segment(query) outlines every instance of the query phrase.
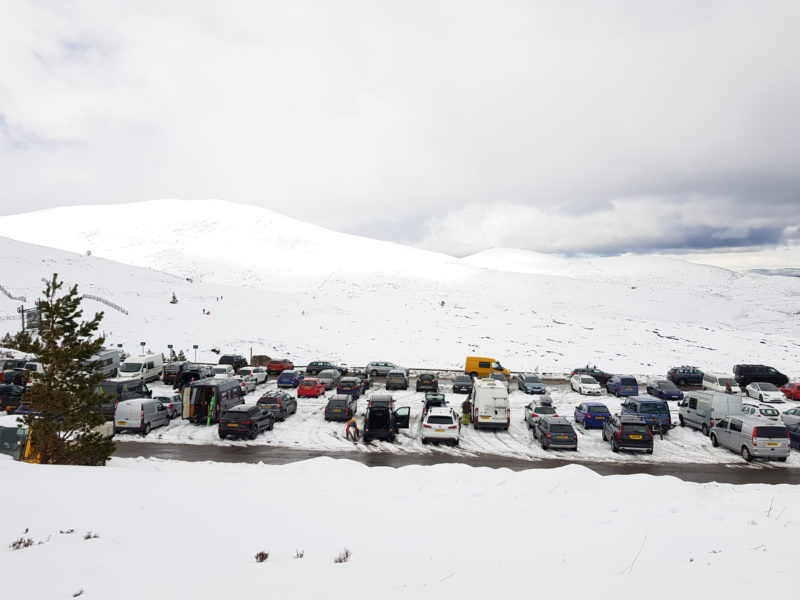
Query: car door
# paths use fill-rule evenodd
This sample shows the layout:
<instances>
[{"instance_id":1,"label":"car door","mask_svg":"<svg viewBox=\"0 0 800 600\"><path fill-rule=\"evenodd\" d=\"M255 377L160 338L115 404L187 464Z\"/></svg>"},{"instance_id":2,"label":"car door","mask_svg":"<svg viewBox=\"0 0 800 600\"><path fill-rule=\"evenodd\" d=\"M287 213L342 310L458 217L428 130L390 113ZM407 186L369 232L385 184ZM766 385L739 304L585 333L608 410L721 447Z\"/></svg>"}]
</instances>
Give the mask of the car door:
<instances>
[{"instance_id":1,"label":"car door","mask_svg":"<svg viewBox=\"0 0 800 600\"><path fill-rule=\"evenodd\" d=\"M575 422L582 422L585 418L586 406L582 403L576 407L574 417Z\"/></svg>"},{"instance_id":2,"label":"car door","mask_svg":"<svg viewBox=\"0 0 800 600\"><path fill-rule=\"evenodd\" d=\"M396 427L398 429L406 429L409 427L410 415L410 407L401 407L394 411Z\"/></svg>"},{"instance_id":3,"label":"car door","mask_svg":"<svg viewBox=\"0 0 800 600\"><path fill-rule=\"evenodd\" d=\"M741 446L742 426L742 419L731 418L729 424L726 434L724 443L721 441L719 442L738 453Z\"/></svg>"}]
</instances>

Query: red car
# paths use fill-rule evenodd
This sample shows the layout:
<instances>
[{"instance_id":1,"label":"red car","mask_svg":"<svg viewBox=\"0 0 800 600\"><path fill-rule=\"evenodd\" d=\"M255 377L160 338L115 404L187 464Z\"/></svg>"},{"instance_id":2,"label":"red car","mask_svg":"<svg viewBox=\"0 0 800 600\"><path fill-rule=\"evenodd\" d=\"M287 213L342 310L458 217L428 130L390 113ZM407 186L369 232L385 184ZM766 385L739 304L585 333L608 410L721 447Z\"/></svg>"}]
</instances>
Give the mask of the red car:
<instances>
[{"instance_id":1,"label":"red car","mask_svg":"<svg viewBox=\"0 0 800 600\"><path fill-rule=\"evenodd\" d=\"M317 398L322 395L325 395L325 386L316 378L305 378L299 383L297 395L298 397L313 397Z\"/></svg>"},{"instance_id":2,"label":"red car","mask_svg":"<svg viewBox=\"0 0 800 600\"><path fill-rule=\"evenodd\" d=\"M800 383L790 382L779 388L788 399L793 400L800 400Z\"/></svg>"},{"instance_id":3,"label":"red car","mask_svg":"<svg viewBox=\"0 0 800 600\"><path fill-rule=\"evenodd\" d=\"M290 370L294 369L294 364L290 360L286 359L280 359L278 360L270 360L266 366L268 374L279 374L285 370Z\"/></svg>"}]
</instances>

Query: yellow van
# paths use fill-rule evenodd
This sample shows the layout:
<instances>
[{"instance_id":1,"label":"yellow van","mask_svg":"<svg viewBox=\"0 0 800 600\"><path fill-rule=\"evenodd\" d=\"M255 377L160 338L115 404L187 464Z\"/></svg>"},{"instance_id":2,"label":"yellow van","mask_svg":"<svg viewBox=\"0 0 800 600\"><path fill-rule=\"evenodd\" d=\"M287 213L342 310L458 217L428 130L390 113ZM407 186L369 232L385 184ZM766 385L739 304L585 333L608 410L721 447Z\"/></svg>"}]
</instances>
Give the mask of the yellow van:
<instances>
[{"instance_id":1,"label":"yellow van","mask_svg":"<svg viewBox=\"0 0 800 600\"><path fill-rule=\"evenodd\" d=\"M510 374L509 370L505 368L494 358L480 357L471 356L466 358L466 362L464 372L473 377L487 377L492 373L502 373L509 380Z\"/></svg>"}]
</instances>

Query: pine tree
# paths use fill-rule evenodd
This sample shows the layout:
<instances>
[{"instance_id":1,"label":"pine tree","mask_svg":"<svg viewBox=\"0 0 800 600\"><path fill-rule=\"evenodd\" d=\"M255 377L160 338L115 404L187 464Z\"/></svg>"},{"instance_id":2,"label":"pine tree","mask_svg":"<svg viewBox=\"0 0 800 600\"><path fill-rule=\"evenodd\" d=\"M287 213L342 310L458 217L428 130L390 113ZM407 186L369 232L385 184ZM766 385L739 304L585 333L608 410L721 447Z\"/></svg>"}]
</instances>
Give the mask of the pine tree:
<instances>
[{"instance_id":1,"label":"pine tree","mask_svg":"<svg viewBox=\"0 0 800 600\"><path fill-rule=\"evenodd\" d=\"M174 292L172 293L172 297L170 301L171 304L177 304L178 302L178 300Z\"/></svg>"},{"instance_id":2,"label":"pine tree","mask_svg":"<svg viewBox=\"0 0 800 600\"><path fill-rule=\"evenodd\" d=\"M185 361L187 360L185 354L183 350L181 349L177 355L177 360L180 361Z\"/></svg>"},{"instance_id":3,"label":"pine tree","mask_svg":"<svg viewBox=\"0 0 800 600\"><path fill-rule=\"evenodd\" d=\"M96 365L89 360L102 349L105 341L103 337L94 337L104 314L97 312L91 321L80 321L83 312L80 308L81 298L75 285L65 294L59 295L63 286L55 273L44 291L44 299L39 302L41 325L38 338L30 342L21 350L35 354L43 365L44 373L30 373L33 381L31 390L24 398L38 415L25 415L24 420L31 430L33 446L42 464L104 465L113 453L116 446L93 429L105 422L101 410L102 396L95 393L95 387L105 376L96 372Z\"/></svg>"}]
</instances>

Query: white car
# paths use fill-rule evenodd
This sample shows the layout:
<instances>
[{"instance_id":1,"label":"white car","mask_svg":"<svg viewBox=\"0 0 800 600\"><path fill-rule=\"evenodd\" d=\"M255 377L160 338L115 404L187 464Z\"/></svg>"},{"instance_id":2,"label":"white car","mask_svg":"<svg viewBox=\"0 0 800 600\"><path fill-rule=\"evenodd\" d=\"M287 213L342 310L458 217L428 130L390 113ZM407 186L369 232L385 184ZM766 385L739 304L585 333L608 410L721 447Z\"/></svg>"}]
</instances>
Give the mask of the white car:
<instances>
[{"instance_id":1,"label":"white car","mask_svg":"<svg viewBox=\"0 0 800 600\"><path fill-rule=\"evenodd\" d=\"M183 412L183 403L181 395L177 394L167 396L153 396L153 400L159 401L166 408L170 418L182 418Z\"/></svg>"},{"instance_id":2,"label":"white car","mask_svg":"<svg viewBox=\"0 0 800 600\"><path fill-rule=\"evenodd\" d=\"M747 396L760 402L769 403L784 403L786 398L784 394L774 385L770 383L759 382L755 382L750 384L744 389Z\"/></svg>"},{"instance_id":3,"label":"white car","mask_svg":"<svg viewBox=\"0 0 800 600\"><path fill-rule=\"evenodd\" d=\"M583 374L574 374L570 380L570 386L573 391L576 391L582 395L596 395L598 396L602 394L602 389L600 385L593 377Z\"/></svg>"},{"instance_id":4,"label":"white car","mask_svg":"<svg viewBox=\"0 0 800 600\"><path fill-rule=\"evenodd\" d=\"M742 406L742 415L760 418L763 418L774 421L779 421L780 413L774 407L764 404L757 405L744 403Z\"/></svg>"},{"instance_id":5,"label":"white car","mask_svg":"<svg viewBox=\"0 0 800 600\"><path fill-rule=\"evenodd\" d=\"M423 444L431 442L437 443L441 442L445 442L455 445L459 444L461 422L456 413L451 408L445 407L430 407L422 420L421 439Z\"/></svg>"},{"instance_id":6,"label":"white car","mask_svg":"<svg viewBox=\"0 0 800 600\"><path fill-rule=\"evenodd\" d=\"M218 365L212 368L212 378L218 379L231 378L235 376L235 372L232 365Z\"/></svg>"},{"instance_id":7,"label":"white car","mask_svg":"<svg viewBox=\"0 0 800 600\"><path fill-rule=\"evenodd\" d=\"M783 412L780 418L783 423L788 426L793 424L800 423L800 408L793 408Z\"/></svg>"},{"instance_id":8,"label":"white car","mask_svg":"<svg viewBox=\"0 0 800 600\"><path fill-rule=\"evenodd\" d=\"M257 381L255 377L251 375L246 375L244 376L240 376L242 391L246 394L256 390L257 386Z\"/></svg>"},{"instance_id":9,"label":"white car","mask_svg":"<svg viewBox=\"0 0 800 600\"><path fill-rule=\"evenodd\" d=\"M238 372L238 375L243 376L252 376L256 379L256 383L259 385L267 382L268 377L268 373L266 367L252 366L245 367L241 367Z\"/></svg>"}]
</instances>

